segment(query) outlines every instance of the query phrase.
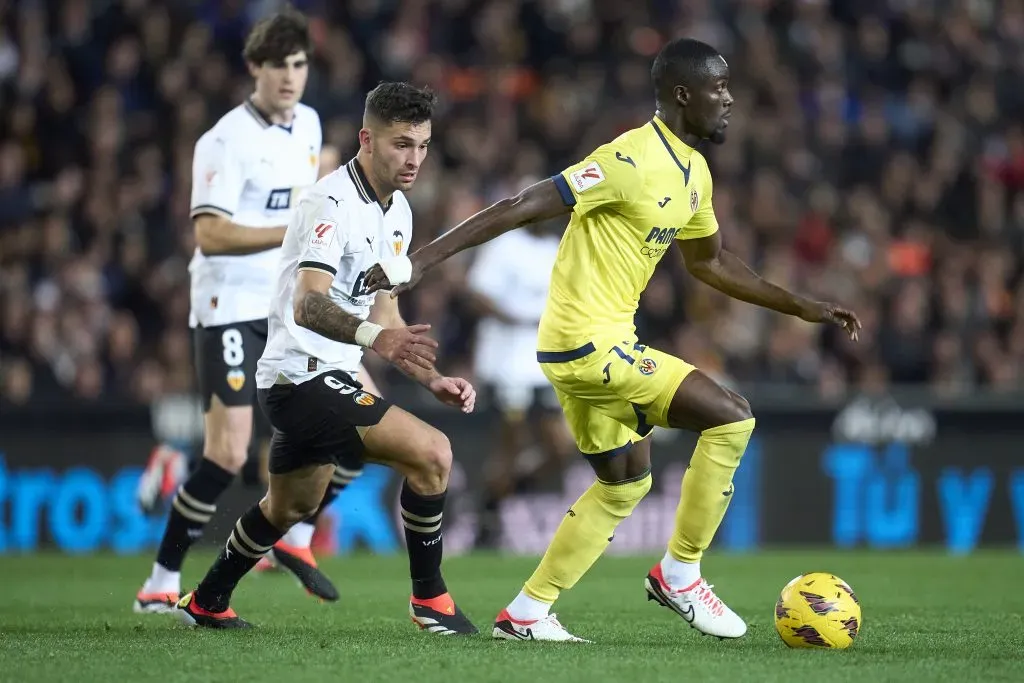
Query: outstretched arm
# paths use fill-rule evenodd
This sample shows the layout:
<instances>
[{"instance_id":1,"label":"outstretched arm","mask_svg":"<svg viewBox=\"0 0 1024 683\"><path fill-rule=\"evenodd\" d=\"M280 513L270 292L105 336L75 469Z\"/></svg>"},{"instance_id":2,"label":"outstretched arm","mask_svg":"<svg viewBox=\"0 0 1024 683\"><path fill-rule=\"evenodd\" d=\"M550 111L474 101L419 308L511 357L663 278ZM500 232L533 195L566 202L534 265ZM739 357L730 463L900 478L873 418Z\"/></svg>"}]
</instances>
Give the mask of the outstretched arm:
<instances>
[{"instance_id":1,"label":"outstretched arm","mask_svg":"<svg viewBox=\"0 0 1024 683\"><path fill-rule=\"evenodd\" d=\"M410 255L412 275L409 281L396 287L393 296L409 289L421 278L423 273L457 253L491 240L506 232L518 227L569 213L573 209L565 201L554 181L549 178L530 186L514 197L503 199L467 219L450 231ZM365 278L365 287L371 292L388 288L392 285L378 263L369 270Z\"/></svg>"},{"instance_id":2,"label":"outstretched arm","mask_svg":"<svg viewBox=\"0 0 1024 683\"><path fill-rule=\"evenodd\" d=\"M840 326L856 341L861 325L855 313L830 303L813 301L792 293L765 280L755 273L735 255L722 248L720 232L716 232L706 237L677 241L688 271L696 278L733 298L797 317L809 322L831 322Z\"/></svg>"}]
</instances>

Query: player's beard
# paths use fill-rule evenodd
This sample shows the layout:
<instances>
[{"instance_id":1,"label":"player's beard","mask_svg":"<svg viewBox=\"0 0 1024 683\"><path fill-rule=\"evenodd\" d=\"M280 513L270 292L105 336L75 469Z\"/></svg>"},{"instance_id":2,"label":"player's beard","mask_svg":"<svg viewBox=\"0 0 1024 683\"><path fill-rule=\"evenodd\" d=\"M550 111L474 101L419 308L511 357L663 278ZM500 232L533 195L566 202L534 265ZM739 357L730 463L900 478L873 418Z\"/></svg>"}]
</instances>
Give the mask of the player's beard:
<instances>
[{"instance_id":1,"label":"player's beard","mask_svg":"<svg viewBox=\"0 0 1024 683\"><path fill-rule=\"evenodd\" d=\"M391 193L400 188L395 185L395 175L391 171L383 160L379 161L375 159L372 165L375 177L382 193Z\"/></svg>"}]
</instances>

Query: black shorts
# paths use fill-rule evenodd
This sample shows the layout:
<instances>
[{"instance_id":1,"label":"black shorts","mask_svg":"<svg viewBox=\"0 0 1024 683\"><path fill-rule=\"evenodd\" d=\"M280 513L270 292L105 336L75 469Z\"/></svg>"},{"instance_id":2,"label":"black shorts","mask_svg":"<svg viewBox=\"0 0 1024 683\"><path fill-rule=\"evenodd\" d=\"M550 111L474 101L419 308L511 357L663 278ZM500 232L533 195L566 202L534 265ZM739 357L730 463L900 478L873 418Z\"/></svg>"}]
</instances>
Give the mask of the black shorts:
<instances>
[{"instance_id":1,"label":"black shorts","mask_svg":"<svg viewBox=\"0 0 1024 683\"><path fill-rule=\"evenodd\" d=\"M255 378L257 363L265 349L268 333L268 320L262 319L218 326L207 327L197 326L193 332L193 339L198 388L202 397L204 413L209 411L213 395L217 397L226 406L255 406L256 387Z\"/></svg>"},{"instance_id":2,"label":"black shorts","mask_svg":"<svg viewBox=\"0 0 1024 683\"><path fill-rule=\"evenodd\" d=\"M488 383L485 387L485 395L489 406L503 414L523 414L534 417L559 413L561 408L553 387L548 384L538 386L526 384Z\"/></svg>"},{"instance_id":3,"label":"black shorts","mask_svg":"<svg viewBox=\"0 0 1024 683\"><path fill-rule=\"evenodd\" d=\"M362 390L362 385L345 372L335 370L324 373L301 384L279 384L267 389L258 389L259 402L274 429L269 459L269 473L282 474L310 465L333 464L356 470L363 462L364 448L359 428L373 426L379 423L391 405L383 398Z\"/></svg>"}]
</instances>

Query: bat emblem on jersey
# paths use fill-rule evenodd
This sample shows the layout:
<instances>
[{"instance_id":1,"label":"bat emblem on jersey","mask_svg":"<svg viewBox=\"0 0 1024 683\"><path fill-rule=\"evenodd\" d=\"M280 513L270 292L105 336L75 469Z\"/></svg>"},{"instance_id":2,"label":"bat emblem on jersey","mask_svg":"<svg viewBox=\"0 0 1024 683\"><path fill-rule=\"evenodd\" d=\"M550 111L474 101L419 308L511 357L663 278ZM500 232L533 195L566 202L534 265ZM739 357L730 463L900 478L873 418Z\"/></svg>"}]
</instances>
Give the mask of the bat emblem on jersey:
<instances>
[{"instance_id":1,"label":"bat emblem on jersey","mask_svg":"<svg viewBox=\"0 0 1024 683\"><path fill-rule=\"evenodd\" d=\"M663 208L670 202L672 198L668 196L666 196L663 200L658 202L659 207Z\"/></svg>"},{"instance_id":2,"label":"bat emblem on jersey","mask_svg":"<svg viewBox=\"0 0 1024 683\"><path fill-rule=\"evenodd\" d=\"M699 206L699 196L695 188L691 189L690 198L690 205L691 211L695 213Z\"/></svg>"},{"instance_id":3,"label":"bat emblem on jersey","mask_svg":"<svg viewBox=\"0 0 1024 683\"><path fill-rule=\"evenodd\" d=\"M233 390L237 392L241 390L245 383L245 375L243 370L236 368L234 368L227 373L226 380L229 387Z\"/></svg>"},{"instance_id":4,"label":"bat emblem on jersey","mask_svg":"<svg viewBox=\"0 0 1024 683\"><path fill-rule=\"evenodd\" d=\"M396 256L400 254L404 240L404 237L401 231L395 230L393 233L393 244L394 252Z\"/></svg>"},{"instance_id":5,"label":"bat emblem on jersey","mask_svg":"<svg viewBox=\"0 0 1024 683\"><path fill-rule=\"evenodd\" d=\"M376 400L374 396L368 393L364 392L360 392L355 394L353 399L356 404L363 406L371 406L375 404Z\"/></svg>"},{"instance_id":6,"label":"bat emblem on jersey","mask_svg":"<svg viewBox=\"0 0 1024 683\"><path fill-rule=\"evenodd\" d=\"M631 157L622 155L622 153L617 151L616 154L616 159L623 162L627 163L636 168L636 164Z\"/></svg>"}]
</instances>

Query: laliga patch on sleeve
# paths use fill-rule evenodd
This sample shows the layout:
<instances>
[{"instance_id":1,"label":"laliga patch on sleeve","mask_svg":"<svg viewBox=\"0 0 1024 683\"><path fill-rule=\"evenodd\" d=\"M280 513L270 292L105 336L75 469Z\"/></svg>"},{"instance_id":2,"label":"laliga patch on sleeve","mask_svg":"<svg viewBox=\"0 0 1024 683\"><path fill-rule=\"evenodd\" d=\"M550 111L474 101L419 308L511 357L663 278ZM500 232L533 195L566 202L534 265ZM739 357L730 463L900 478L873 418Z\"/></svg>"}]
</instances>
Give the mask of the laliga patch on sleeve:
<instances>
[{"instance_id":1,"label":"laliga patch on sleeve","mask_svg":"<svg viewBox=\"0 0 1024 683\"><path fill-rule=\"evenodd\" d=\"M605 176L600 166L597 162L590 162L586 167L570 173L570 179L577 193L581 193L597 185L605 180Z\"/></svg>"},{"instance_id":2,"label":"laliga patch on sleeve","mask_svg":"<svg viewBox=\"0 0 1024 683\"><path fill-rule=\"evenodd\" d=\"M309 246L316 249L322 249L330 247L333 243L335 236L337 226L337 222L332 219L321 218L316 220L309 239Z\"/></svg>"}]
</instances>

